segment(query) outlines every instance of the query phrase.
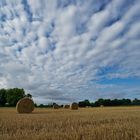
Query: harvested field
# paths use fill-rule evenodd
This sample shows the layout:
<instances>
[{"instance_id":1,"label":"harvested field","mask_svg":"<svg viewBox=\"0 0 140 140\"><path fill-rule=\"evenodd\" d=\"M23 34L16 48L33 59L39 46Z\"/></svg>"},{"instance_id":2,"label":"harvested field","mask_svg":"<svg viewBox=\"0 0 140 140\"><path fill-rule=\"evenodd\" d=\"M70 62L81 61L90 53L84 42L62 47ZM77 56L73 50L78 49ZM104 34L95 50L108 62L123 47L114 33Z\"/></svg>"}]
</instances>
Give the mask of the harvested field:
<instances>
[{"instance_id":1,"label":"harvested field","mask_svg":"<svg viewBox=\"0 0 140 140\"><path fill-rule=\"evenodd\" d=\"M63 109L56 110L52 109L35 109L33 113L29 114L18 114L15 108L0 108L0 140L140 140L140 107L106 107L100 108L85 108L77 110Z\"/></svg>"}]
</instances>

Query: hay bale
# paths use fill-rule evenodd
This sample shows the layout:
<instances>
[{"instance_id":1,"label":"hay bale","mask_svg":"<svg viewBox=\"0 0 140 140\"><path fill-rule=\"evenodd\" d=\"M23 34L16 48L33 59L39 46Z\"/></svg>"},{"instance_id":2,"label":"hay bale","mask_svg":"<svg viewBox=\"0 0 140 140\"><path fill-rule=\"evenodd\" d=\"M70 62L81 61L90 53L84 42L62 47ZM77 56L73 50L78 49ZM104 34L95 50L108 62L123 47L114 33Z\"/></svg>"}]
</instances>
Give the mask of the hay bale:
<instances>
[{"instance_id":1,"label":"hay bale","mask_svg":"<svg viewBox=\"0 0 140 140\"><path fill-rule=\"evenodd\" d=\"M64 105L63 108L68 109L70 108L70 105Z\"/></svg>"},{"instance_id":2,"label":"hay bale","mask_svg":"<svg viewBox=\"0 0 140 140\"><path fill-rule=\"evenodd\" d=\"M54 104L53 107L55 109L59 109L59 105L58 104Z\"/></svg>"},{"instance_id":3,"label":"hay bale","mask_svg":"<svg viewBox=\"0 0 140 140\"><path fill-rule=\"evenodd\" d=\"M34 103L32 99L28 97L23 97L25 98L20 99L17 104L16 107L17 112L20 113L31 113L34 109Z\"/></svg>"},{"instance_id":4,"label":"hay bale","mask_svg":"<svg viewBox=\"0 0 140 140\"><path fill-rule=\"evenodd\" d=\"M74 110L78 110L78 104L74 102L74 103L71 104L71 109Z\"/></svg>"}]
</instances>

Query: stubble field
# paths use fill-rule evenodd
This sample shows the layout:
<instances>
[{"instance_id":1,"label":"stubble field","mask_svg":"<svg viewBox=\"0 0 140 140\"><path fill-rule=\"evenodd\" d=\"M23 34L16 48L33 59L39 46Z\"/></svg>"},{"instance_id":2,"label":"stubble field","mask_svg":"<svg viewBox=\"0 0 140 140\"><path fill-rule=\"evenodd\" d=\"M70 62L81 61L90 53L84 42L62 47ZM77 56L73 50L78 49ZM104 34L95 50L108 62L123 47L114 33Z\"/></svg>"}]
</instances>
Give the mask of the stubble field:
<instances>
[{"instance_id":1,"label":"stubble field","mask_svg":"<svg viewBox=\"0 0 140 140\"><path fill-rule=\"evenodd\" d=\"M35 109L32 114L17 114L15 108L0 108L0 140L140 140L140 107L102 107L98 108L85 108L77 110L63 109L53 110L55 109Z\"/></svg>"}]
</instances>

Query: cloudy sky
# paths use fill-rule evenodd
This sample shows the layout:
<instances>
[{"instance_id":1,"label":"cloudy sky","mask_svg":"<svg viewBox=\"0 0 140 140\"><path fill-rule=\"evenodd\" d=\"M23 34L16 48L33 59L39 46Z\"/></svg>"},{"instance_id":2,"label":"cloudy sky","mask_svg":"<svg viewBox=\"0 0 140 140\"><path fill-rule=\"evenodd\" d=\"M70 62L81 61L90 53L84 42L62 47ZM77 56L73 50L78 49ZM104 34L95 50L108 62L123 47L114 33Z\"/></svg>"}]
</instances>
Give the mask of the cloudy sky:
<instances>
[{"instance_id":1,"label":"cloudy sky","mask_svg":"<svg viewBox=\"0 0 140 140\"><path fill-rule=\"evenodd\" d=\"M65 103L82 100L84 99L95 100L99 98L140 98L140 0L0 0L0 88L11 88L15 87L24 88L26 91L31 93L37 103L46 103L50 102Z\"/></svg>"}]
</instances>

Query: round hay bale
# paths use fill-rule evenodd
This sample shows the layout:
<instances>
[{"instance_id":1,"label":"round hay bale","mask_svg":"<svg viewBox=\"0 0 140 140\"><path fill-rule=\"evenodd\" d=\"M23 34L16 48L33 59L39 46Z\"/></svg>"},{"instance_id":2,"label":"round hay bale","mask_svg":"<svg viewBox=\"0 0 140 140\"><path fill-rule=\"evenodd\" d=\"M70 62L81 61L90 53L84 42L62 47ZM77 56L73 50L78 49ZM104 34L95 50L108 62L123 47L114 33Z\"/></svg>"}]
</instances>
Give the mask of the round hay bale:
<instances>
[{"instance_id":1,"label":"round hay bale","mask_svg":"<svg viewBox=\"0 0 140 140\"><path fill-rule=\"evenodd\" d=\"M62 108L69 109L70 107L70 105L64 105L64 107Z\"/></svg>"},{"instance_id":2,"label":"round hay bale","mask_svg":"<svg viewBox=\"0 0 140 140\"><path fill-rule=\"evenodd\" d=\"M78 110L78 104L75 102L71 104L71 109L74 110Z\"/></svg>"},{"instance_id":3,"label":"round hay bale","mask_svg":"<svg viewBox=\"0 0 140 140\"><path fill-rule=\"evenodd\" d=\"M59 109L59 105L58 104L54 104L53 107L55 109Z\"/></svg>"},{"instance_id":4,"label":"round hay bale","mask_svg":"<svg viewBox=\"0 0 140 140\"><path fill-rule=\"evenodd\" d=\"M16 107L17 112L20 113L31 113L34 109L34 103L32 99L28 97L23 97L25 98L20 99L17 104Z\"/></svg>"}]
</instances>

